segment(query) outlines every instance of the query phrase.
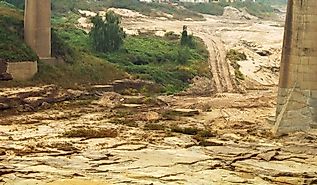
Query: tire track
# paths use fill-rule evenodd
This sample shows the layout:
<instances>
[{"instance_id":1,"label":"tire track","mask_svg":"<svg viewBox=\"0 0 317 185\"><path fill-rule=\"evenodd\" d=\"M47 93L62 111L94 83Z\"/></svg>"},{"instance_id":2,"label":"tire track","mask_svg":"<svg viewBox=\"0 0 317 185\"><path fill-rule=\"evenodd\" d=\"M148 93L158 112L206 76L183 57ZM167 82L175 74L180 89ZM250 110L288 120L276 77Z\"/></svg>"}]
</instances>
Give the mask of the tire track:
<instances>
[{"instance_id":1,"label":"tire track","mask_svg":"<svg viewBox=\"0 0 317 185\"><path fill-rule=\"evenodd\" d=\"M209 53L209 63L212 75L213 75L214 87L217 93L232 92L236 91L235 90L235 85L229 70L229 65L226 59L226 51L222 42L220 38L202 33L199 33L198 36L204 41L207 46Z\"/></svg>"}]
</instances>

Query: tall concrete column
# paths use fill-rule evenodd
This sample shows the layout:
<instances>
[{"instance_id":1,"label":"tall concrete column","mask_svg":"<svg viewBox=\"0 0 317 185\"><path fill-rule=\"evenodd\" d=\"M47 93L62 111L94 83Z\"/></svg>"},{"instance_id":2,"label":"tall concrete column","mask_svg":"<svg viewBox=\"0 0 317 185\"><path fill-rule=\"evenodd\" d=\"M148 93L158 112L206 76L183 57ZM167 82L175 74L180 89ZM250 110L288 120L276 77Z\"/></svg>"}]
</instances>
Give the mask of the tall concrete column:
<instances>
[{"instance_id":1,"label":"tall concrete column","mask_svg":"<svg viewBox=\"0 0 317 185\"><path fill-rule=\"evenodd\" d=\"M317 0L289 0L287 14L284 38L284 42L280 72L279 91L277 103L277 121L275 127L278 134L282 134L295 131L306 130L316 126L317 116Z\"/></svg>"},{"instance_id":2,"label":"tall concrete column","mask_svg":"<svg viewBox=\"0 0 317 185\"><path fill-rule=\"evenodd\" d=\"M28 45L36 52L40 59L44 59L51 58L51 0L25 0L25 11L24 22L25 40Z\"/></svg>"}]
</instances>

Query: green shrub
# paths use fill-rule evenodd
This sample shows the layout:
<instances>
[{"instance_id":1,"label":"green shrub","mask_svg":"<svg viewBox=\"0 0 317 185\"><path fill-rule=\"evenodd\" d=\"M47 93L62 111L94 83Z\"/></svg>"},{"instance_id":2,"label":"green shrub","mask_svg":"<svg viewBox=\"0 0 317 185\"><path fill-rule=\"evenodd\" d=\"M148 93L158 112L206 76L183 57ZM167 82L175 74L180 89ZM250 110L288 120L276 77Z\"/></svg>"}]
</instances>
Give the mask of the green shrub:
<instances>
[{"instance_id":1,"label":"green shrub","mask_svg":"<svg viewBox=\"0 0 317 185\"><path fill-rule=\"evenodd\" d=\"M36 83L52 83L67 87L76 87L79 85L102 84L107 84L114 80L124 78L125 76L124 72L116 66L101 58L94 56L89 39L89 35L83 31L78 29L73 25L72 27L68 26L66 27L53 25L54 27L52 37L52 50L54 55L58 58L62 58L66 62L53 65L39 61L39 71L36 75L33 80Z\"/></svg>"},{"instance_id":2,"label":"green shrub","mask_svg":"<svg viewBox=\"0 0 317 185\"><path fill-rule=\"evenodd\" d=\"M231 49L227 52L226 57L226 58L230 60L231 61L239 61L246 60L247 58L246 54L244 53L242 53L236 50L232 49Z\"/></svg>"},{"instance_id":3,"label":"green shrub","mask_svg":"<svg viewBox=\"0 0 317 185\"><path fill-rule=\"evenodd\" d=\"M195 48L196 46L193 35L188 35L187 28L187 26L183 26L183 29L180 42L181 46L186 46L191 48Z\"/></svg>"},{"instance_id":4,"label":"green shrub","mask_svg":"<svg viewBox=\"0 0 317 185\"><path fill-rule=\"evenodd\" d=\"M119 26L120 22L120 17L115 14L114 12L110 11L106 13L106 19L107 20L103 21L102 17L98 16L92 18L93 27L90 33L90 37L92 41L93 47L96 51L101 52L111 52L119 50L120 48L123 44L123 40L125 36L123 29Z\"/></svg>"},{"instance_id":5,"label":"green shrub","mask_svg":"<svg viewBox=\"0 0 317 185\"><path fill-rule=\"evenodd\" d=\"M246 60L247 58L246 54L232 49L230 49L227 53L226 58L231 61L231 65L235 70L235 77L240 80L245 80L245 78L241 71L240 70L240 65L236 62Z\"/></svg>"},{"instance_id":6,"label":"green shrub","mask_svg":"<svg viewBox=\"0 0 317 185\"><path fill-rule=\"evenodd\" d=\"M190 52L188 47L181 47L180 49L179 47L177 60L179 64L183 64L183 65L187 63L188 63L188 61L190 57Z\"/></svg>"},{"instance_id":7,"label":"green shrub","mask_svg":"<svg viewBox=\"0 0 317 185\"><path fill-rule=\"evenodd\" d=\"M74 49L57 34L57 30L53 29L52 30L52 55L57 58L62 58L65 62L70 63L74 63L75 61L75 53Z\"/></svg>"}]
</instances>

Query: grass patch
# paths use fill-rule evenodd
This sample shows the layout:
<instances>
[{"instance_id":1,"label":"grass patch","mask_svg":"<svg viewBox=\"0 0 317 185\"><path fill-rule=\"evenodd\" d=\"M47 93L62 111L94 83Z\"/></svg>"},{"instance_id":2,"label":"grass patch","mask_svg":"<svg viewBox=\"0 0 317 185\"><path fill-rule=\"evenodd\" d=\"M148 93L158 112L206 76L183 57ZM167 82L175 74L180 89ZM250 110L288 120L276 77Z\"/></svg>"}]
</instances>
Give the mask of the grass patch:
<instances>
[{"instance_id":1,"label":"grass patch","mask_svg":"<svg viewBox=\"0 0 317 185\"><path fill-rule=\"evenodd\" d=\"M38 59L35 53L24 43L23 36L23 12L0 1L0 59L7 61L34 61Z\"/></svg>"},{"instance_id":2,"label":"grass patch","mask_svg":"<svg viewBox=\"0 0 317 185\"><path fill-rule=\"evenodd\" d=\"M41 65L43 73L40 73L35 80L45 79L42 81L56 81L62 83L66 81L60 81L60 76L65 73L65 78L71 78L68 82L75 78L78 83L103 83L108 82L104 79L115 79L124 76L122 71L126 71L134 76L134 78L153 81L163 87L163 92L172 93L178 92L186 88L189 84L191 79L198 75L208 76L208 73L203 70L208 58L208 53L202 41L197 39L197 47L193 49L188 49L189 55L187 63L178 63L178 52L181 48L179 44L179 40L157 37L153 35L134 36L130 36L125 39L123 49L116 52L108 53L94 52L88 34L80 30L63 22L63 18L57 17L54 25L55 29L53 36L53 53L66 61L66 64L59 66L48 66L42 63ZM44 73L49 69L51 75ZM65 23L67 27L63 26Z\"/></svg>"},{"instance_id":3,"label":"grass patch","mask_svg":"<svg viewBox=\"0 0 317 185\"><path fill-rule=\"evenodd\" d=\"M231 65L235 70L235 75L236 79L241 80L245 80L245 78L241 71L240 72L240 67L241 67L238 63L238 61L242 61L247 59L247 57L245 53L242 53L238 51L231 49L227 52L226 58L231 61Z\"/></svg>"},{"instance_id":4,"label":"grass patch","mask_svg":"<svg viewBox=\"0 0 317 185\"><path fill-rule=\"evenodd\" d=\"M186 88L189 84L192 78L198 75L208 75L208 73L203 73L199 65L207 65L206 63L208 55L204 45L200 41L196 49L188 49L188 61L184 63L178 62L178 53L181 48L179 44L179 40L173 40L149 35L146 36L131 36L126 38L124 42L124 49L114 53L103 54L99 52L99 56L119 66L126 71L139 79L154 81L155 82L163 87L163 92L170 93L178 92Z\"/></svg>"},{"instance_id":5,"label":"grass patch","mask_svg":"<svg viewBox=\"0 0 317 185\"><path fill-rule=\"evenodd\" d=\"M118 134L117 130L113 129L99 128L79 128L77 129L73 129L64 133L65 138L66 137L75 138L88 138L86 139L93 138L102 138L111 137L113 138L118 136Z\"/></svg>"},{"instance_id":6,"label":"grass patch","mask_svg":"<svg viewBox=\"0 0 317 185\"><path fill-rule=\"evenodd\" d=\"M246 54L233 49L231 49L227 52L226 57L226 58L230 60L231 61L239 61L246 60L247 58Z\"/></svg>"},{"instance_id":7,"label":"grass patch","mask_svg":"<svg viewBox=\"0 0 317 185\"><path fill-rule=\"evenodd\" d=\"M54 56L65 61L54 65L39 61L39 72L31 82L25 82L25 84L46 84L51 83L67 87L76 87L79 85L106 84L114 80L126 77L125 72L114 65L101 58L99 58L92 54L90 50L90 44L86 33L76 28L73 22L78 18L76 14L71 13L64 17L54 17L52 22L54 27L52 37L52 52ZM0 58L9 61L31 61L38 60L38 58L34 52L26 45L23 39L23 12L15 8L4 3L0 3ZM23 84L11 82L18 85L23 85Z\"/></svg>"},{"instance_id":8,"label":"grass patch","mask_svg":"<svg viewBox=\"0 0 317 185\"><path fill-rule=\"evenodd\" d=\"M80 85L105 84L109 83L114 80L123 78L127 75L116 66L108 62L104 59L97 57L92 53L88 37L88 34L70 25L66 27L62 26L59 24L55 24L54 27L52 37L52 52L54 56L65 61L57 64L49 64L39 61L39 71L34 78L33 81L37 83L51 83L67 87L72 87Z\"/></svg>"},{"instance_id":9,"label":"grass patch","mask_svg":"<svg viewBox=\"0 0 317 185\"><path fill-rule=\"evenodd\" d=\"M80 85L106 84L116 79L121 79L125 74L114 66L98 58L85 54L81 54L82 60L74 64L60 63L62 64L48 64L44 62L38 62L39 71L36 75L33 80L34 83L53 84L60 85L64 87L76 87Z\"/></svg>"}]
</instances>

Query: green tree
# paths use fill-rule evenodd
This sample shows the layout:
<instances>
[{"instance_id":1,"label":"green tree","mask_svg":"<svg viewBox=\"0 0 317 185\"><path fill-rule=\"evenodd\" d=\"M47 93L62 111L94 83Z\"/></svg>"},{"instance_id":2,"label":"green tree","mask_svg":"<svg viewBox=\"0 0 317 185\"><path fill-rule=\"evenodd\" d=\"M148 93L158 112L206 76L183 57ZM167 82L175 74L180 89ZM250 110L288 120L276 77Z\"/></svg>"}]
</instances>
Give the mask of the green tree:
<instances>
[{"instance_id":1,"label":"green tree","mask_svg":"<svg viewBox=\"0 0 317 185\"><path fill-rule=\"evenodd\" d=\"M196 46L193 35L188 35L187 28L187 26L183 26L183 30L180 42L181 46L186 46L191 48L195 48Z\"/></svg>"},{"instance_id":2,"label":"green tree","mask_svg":"<svg viewBox=\"0 0 317 185\"><path fill-rule=\"evenodd\" d=\"M114 12L110 11L106 13L106 19L104 20L99 16L98 15L92 18L93 27L90 33L90 37L92 41L93 47L96 51L101 52L112 52L120 49L123 44L123 39L125 38L125 34L123 30L120 26L120 17L115 14Z\"/></svg>"}]
</instances>

